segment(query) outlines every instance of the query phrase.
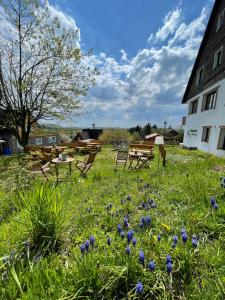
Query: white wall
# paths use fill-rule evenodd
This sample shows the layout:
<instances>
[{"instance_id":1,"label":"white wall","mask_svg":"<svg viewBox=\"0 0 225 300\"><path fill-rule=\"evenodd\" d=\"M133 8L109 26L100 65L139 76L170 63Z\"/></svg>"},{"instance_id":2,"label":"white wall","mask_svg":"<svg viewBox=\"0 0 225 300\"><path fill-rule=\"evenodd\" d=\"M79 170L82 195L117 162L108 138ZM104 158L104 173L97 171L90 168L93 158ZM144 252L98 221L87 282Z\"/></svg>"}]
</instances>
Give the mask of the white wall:
<instances>
[{"instance_id":1,"label":"white wall","mask_svg":"<svg viewBox=\"0 0 225 300\"><path fill-rule=\"evenodd\" d=\"M216 155L225 157L225 151L217 149L218 142L220 131L220 126L225 126L225 79L224 79L209 88L204 90L203 92L192 99L188 101L187 109L187 113L189 113L189 106L191 101L199 97L197 114L187 115L186 122L184 129L184 139L183 144L187 147L196 147L201 150L216 154ZM201 111L203 98L203 95L215 88L219 87L217 95L216 108L211 110ZM210 135L208 143L202 141L202 134L203 126L211 126Z\"/></svg>"}]
</instances>

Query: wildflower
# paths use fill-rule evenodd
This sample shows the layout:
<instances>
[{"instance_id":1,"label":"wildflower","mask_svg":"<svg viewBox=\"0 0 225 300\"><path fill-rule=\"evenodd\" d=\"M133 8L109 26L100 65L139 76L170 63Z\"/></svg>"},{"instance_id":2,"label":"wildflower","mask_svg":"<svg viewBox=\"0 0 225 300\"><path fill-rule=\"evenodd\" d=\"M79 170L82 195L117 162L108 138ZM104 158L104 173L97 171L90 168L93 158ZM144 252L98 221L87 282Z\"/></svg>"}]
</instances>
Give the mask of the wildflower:
<instances>
[{"instance_id":1,"label":"wildflower","mask_svg":"<svg viewBox=\"0 0 225 300\"><path fill-rule=\"evenodd\" d=\"M136 286L136 293L140 295L142 294L144 290L143 286L141 282L138 282Z\"/></svg>"},{"instance_id":2,"label":"wildflower","mask_svg":"<svg viewBox=\"0 0 225 300\"><path fill-rule=\"evenodd\" d=\"M196 248L198 244L198 241L196 236L194 234L192 237L192 244L194 248Z\"/></svg>"},{"instance_id":3,"label":"wildflower","mask_svg":"<svg viewBox=\"0 0 225 300\"><path fill-rule=\"evenodd\" d=\"M187 241L188 237L186 232L183 232L182 235L182 240L185 244Z\"/></svg>"},{"instance_id":4,"label":"wildflower","mask_svg":"<svg viewBox=\"0 0 225 300\"><path fill-rule=\"evenodd\" d=\"M144 227L144 223L140 222L139 227L142 228Z\"/></svg>"},{"instance_id":5,"label":"wildflower","mask_svg":"<svg viewBox=\"0 0 225 300\"><path fill-rule=\"evenodd\" d=\"M129 256L131 252L131 251L129 246L128 245L125 249L126 252Z\"/></svg>"},{"instance_id":6,"label":"wildflower","mask_svg":"<svg viewBox=\"0 0 225 300\"><path fill-rule=\"evenodd\" d=\"M128 195L127 198L128 201L131 201L131 195Z\"/></svg>"},{"instance_id":7,"label":"wildflower","mask_svg":"<svg viewBox=\"0 0 225 300\"><path fill-rule=\"evenodd\" d=\"M212 207L214 207L214 206L216 203L215 197L210 197L210 202Z\"/></svg>"},{"instance_id":8,"label":"wildflower","mask_svg":"<svg viewBox=\"0 0 225 300\"><path fill-rule=\"evenodd\" d=\"M109 236L107 239L107 243L110 247L112 240Z\"/></svg>"},{"instance_id":9,"label":"wildflower","mask_svg":"<svg viewBox=\"0 0 225 300\"><path fill-rule=\"evenodd\" d=\"M149 269L149 270L153 272L155 269L155 265L154 261L150 261L148 265Z\"/></svg>"},{"instance_id":10,"label":"wildflower","mask_svg":"<svg viewBox=\"0 0 225 300\"><path fill-rule=\"evenodd\" d=\"M129 244L132 239L133 233L132 231L128 231L127 234L127 240Z\"/></svg>"},{"instance_id":11,"label":"wildflower","mask_svg":"<svg viewBox=\"0 0 225 300\"><path fill-rule=\"evenodd\" d=\"M117 230L118 228L118 233L121 233L122 229L122 226L119 224L118 223Z\"/></svg>"},{"instance_id":12,"label":"wildflower","mask_svg":"<svg viewBox=\"0 0 225 300\"><path fill-rule=\"evenodd\" d=\"M172 263L171 256L169 255L167 255L166 260L166 264L171 263Z\"/></svg>"},{"instance_id":13,"label":"wildflower","mask_svg":"<svg viewBox=\"0 0 225 300\"><path fill-rule=\"evenodd\" d=\"M183 227L180 232L181 232L181 236L183 233L186 233L186 231Z\"/></svg>"},{"instance_id":14,"label":"wildflower","mask_svg":"<svg viewBox=\"0 0 225 300\"><path fill-rule=\"evenodd\" d=\"M218 208L218 204L216 202L213 207L216 211Z\"/></svg>"},{"instance_id":15,"label":"wildflower","mask_svg":"<svg viewBox=\"0 0 225 300\"><path fill-rule=\"evenodd\" d=\"M142 250L140 250L139 255L139 260L142 265L144 265L145 257L145 256Z\"/></svg>"},{"instance_id":16,"label":"wildflower","mask_svg":"<svg viewBox=\"0 0 225 300\"><path fill-rule=\"evenodd\" d=\"M151 199L148 200L149 205L153 205L152 204L154 201Z\"/></svg>"},{"instance_id":17,"label":"wildflower","mask_svg":"<svg viewBox=\"0 0 225 300\"><path fill-rule=\"evenodd\" d=\"M135 247L137 242L136 238L133 238L132 241L133 246Z\"/></svg>"},{"instance_id":18,"label":"wildflower","mask_svg":"<svg viewBox=\"0 0 225 300\"><path fill-rule=\"evenodd\" d=\"M86 240L85 245L84 243L86 251L88 251L89 247L90 244L88 240Z\"/></svg>"},{"instance_id":19,"label":"wildflower","mask_svg":"<svg viewBox=\"0 0 225 300\"><path fill-rule=\"evenodd\" d=\"M151 224L151 217L149 216L148 215L145 219L146 224L149 225Z\"/></svg>"},{"instance_id":20,"label":"wildflower","mask_svg":"<svg viewBox=\"0 0 225 300\"><path fill-rule=\"evenodd\" d=\"M146 221L145 217L142 217L141 220L140 224L141 223L143 223L144 226Z\"/></svg>"},{"instance_id":21,"label":"wildflower","mask_svg":"<svg viewBox=\"0 0 225 300\"><path fill-rule=\"evenodd\" d=\"M91 245L93 246L95 242L95 239L93 235L91 236L90 236L89 240Z\"/></svg>"},{"instance_id":22,"label":"wildflower","mask_svg":"<svg viewBox=\"0 0 225 300\"><path fill-rule=\"evenodd\" d=\"M178 236L176 234L173 238L174 245L175 244L177 244L178 240Z\"/></svg>"},{"instance_id":23,"label":"wildflower","mask_svg":"<svg viewBox=\"0 0 225 300\"><path fill-rule=\"evenodd\" d=\"M161 236L162 235L158 234L157 239L159 241L161 241Z\"/></svg>"},{"instance_id":24,"label":"wildflower","mask_svg":"<svg viewBox=\"0 0 225 300\"><path fill-rule=\"evenodd\" d=\"M172 272L172 263L170 262L168 263L167 264L167 272L170 273Z\"/></svg>"},{"instance_id":25,"label":"wildflower","mask_svg":"<svg viewBox=\"0 0 225 300\"><path fill-rule=\"evenodd\" d=\"M80 247L81 253L84 254L85 252L85 245L83 243Z\"/></svg>"},{"instance_id":26,"label":"wildflower","mask_svg":"<svg viewBox=\"0 0 225 300\"><path fill-rule=\"evenodd\" d=\"M123 240L125 236L125 234L122 230L120 234L120 235Z\"/></svg>"},{"instance_id":27,"label":"wildflower","mask_svg":"<svg viewBox=\"0 0 225 300\"><path fill-rule=\"evenodd\" d=\"M125 227L129 227L129 225L128 218L126 217L124 217L124 225Z\"/></svg>"}]
</instances>

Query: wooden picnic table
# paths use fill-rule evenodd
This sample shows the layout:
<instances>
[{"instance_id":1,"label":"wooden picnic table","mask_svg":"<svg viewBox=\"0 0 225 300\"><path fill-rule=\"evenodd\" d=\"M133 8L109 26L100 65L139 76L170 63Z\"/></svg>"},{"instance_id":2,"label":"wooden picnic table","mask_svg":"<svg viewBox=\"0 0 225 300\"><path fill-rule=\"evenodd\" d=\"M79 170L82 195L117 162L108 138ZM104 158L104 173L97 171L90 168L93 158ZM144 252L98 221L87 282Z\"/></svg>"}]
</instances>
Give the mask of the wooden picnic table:
<instances>
[{"instance_id":1,"label":"wooden picnic table","mask_svg":"<svg viewBox=\"0 0 225 300\"><path fill-rule=\"evenodd\" d=\"M142 165L141 162L141 158L144 154L140 152L136 152L130 151L128 154L129 160L129 164L128 169L134 169L132 168L139 169L140 169L141 165ZM135 167L133 167L131 166L135 163L136 163Z\"/></svg>"}]
</instances>

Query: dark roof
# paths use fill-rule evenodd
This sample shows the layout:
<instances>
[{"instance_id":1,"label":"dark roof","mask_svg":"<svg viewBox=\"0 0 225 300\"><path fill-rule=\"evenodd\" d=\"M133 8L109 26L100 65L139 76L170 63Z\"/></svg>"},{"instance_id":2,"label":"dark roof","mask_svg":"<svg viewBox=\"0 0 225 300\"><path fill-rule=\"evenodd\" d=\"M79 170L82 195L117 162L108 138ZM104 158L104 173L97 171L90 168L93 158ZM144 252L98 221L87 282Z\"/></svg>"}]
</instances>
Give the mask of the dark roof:
<instances>
[{"instance_id":1,"label":"dark roof","mask_svg":"<svg viewBox=\"0 0 225 300\"><path fill-rule=\"evenodd\" d=\"M200 46L197 57L192 70L191 75L188 82L184 95L182 101L182 103L186 103L188 100L188 93L194 78L195 74L197 70L199 61L202 54L208 38L210 31L212 25L217 13L221 0L216 0L213 7L208 23L204 34L203 39Z\"/></svg>"},{"instance_id":2,"label":"dark roof","mask_svg":"<svg viewBox=\"0 0 225 300\"><path fill-rule=\"evenodd\" d=\"M89 138L92 139L98 139L101 134L103 133L103 129L89 128L85 129L83 129L83 132L87 132L89 134Z\"/></svg>"},{"instance_id":3,"label":"dark roof","mask_svg":"<svg viewBox=\"0 0 225 300\"><path fill-rule=\"evenodd\" d=\"M87 133L89 132L83 131L82 132L78 132L74 138L73 141L81 140L85 140L90 138L89 134Z\"/></svg>"}]
</instances>

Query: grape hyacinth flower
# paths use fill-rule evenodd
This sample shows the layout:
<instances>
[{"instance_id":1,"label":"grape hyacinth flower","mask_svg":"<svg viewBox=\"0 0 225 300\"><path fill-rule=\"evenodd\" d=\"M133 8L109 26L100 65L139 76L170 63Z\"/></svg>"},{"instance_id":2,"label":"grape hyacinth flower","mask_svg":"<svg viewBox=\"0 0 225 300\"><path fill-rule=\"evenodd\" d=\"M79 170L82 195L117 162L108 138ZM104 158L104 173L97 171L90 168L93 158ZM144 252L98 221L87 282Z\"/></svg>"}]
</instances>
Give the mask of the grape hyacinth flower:
<instances>
[{"instance_id":1,"label":"grape hyacinth flower","mask_svg":"<svg viewBox=\"0 0 225 300\"><path fill-rule=\"evenodd\" d=\"M93 235L91 235L89 239L91 245L93 246L95 242L95 239Z\"/></svg>"},{"instance_id":2,"label":"grape hyacinth flower","mask_svg":"<svg viewBox=\"0 0 225 300\"><path fill-rule=\"evenodd\" d=\"M173 235L173 240L174 244L177 244L178 240L178 236L176 234L174 237Z\"/></svg>"},{"instance_id":3,"label":"grape hyacinth flower","mask_svg":"<svg viewBox=\"0 0 225 300\"><path fill-rule=\"evenodd\" d=\"M167 269L167 272L170 273L172 272L172 263L171 262L167 263L167 267L166 265Z\"/></svg>"},{"instance_id":4,"label":"grape hyacinth flower","mask_svg":"<svg viewBox=\"0 0 225 300\"><path fill-rule=\"evenodd\" d=\"M146 221L145 217L142 217L141 220L140 224L141 223L143 223L144 226Z\"/></svg>"},{"instance_id":5,"label":"grape hyacinth flower","mask_svg":"<svg viewBox=\"0 0 225 300\"><path fill-rule=\"evenodd\" d=\"M144 227L144 223L140 222L139 227L142 228Z\"/></svg>"},{"instance_id":6,"label":"grape hyacinth flower","mask_svg":"<svg viewBox=\"0 0 225 300\"><path fill-rule=\"evenodd\" d=\"M215 205L213 207L216 211L218 208L218 204L216 202Z\"/></svg>"},{"instance_id":7,"label":"grape hyacinth flower","mask_svg":"<svg viewBox=\"0 0 225 300\"><path fill-rule=\"evenodd\" d=\"M129 246L128 245L125 249L126 252L129 256L131 252L131 251Z\"/></svg>"},{"instance_id":8,"label":"grape hyacinth flower","mask_svg":"<svg viewBox=\"0 0 225 300\"><path fill-rule=\"evenodd\" d=\"M166 260L166 264L171 263L172 263L171 256L169 255L167 255Z\"/></svg>"},{"instance_id":9,"label":"grape hyacinth flower","mask_svg":"<svg viewBox=\"0 0 225 300\"><path fill-rule=\"evenodd\" d=\"M125 227L129 227L129 225L128 218L126 217L124 217L124 225Z\"/></svg>"},{"instance_id":10,"label":"grape hyacinth flower","mask_svg":"<svg viewBox=\"0 0 225 300\"><path fill-rule=\"evenodd\" d=\"M186 232L183 232L182 235L182 240L185 244L187 241L188 237Z\"/></svg>"},{"instance_id":11,"label":"grape hyacinth flower","mask_svg":"<svg viewBox=\"0 0 225 300\"><path fill-rule=\"evenodd\" d=\"M123 240L125 236L125 235L124 231L121 231L120 235Z\"/></svg>"},{"instance_id":12,"label":"grape hyacinth flower","mask_svg":"<svg viewBox=\"0 0 225 300\"><path fill-rule=\"evenodd\" d=\"M107 239L107 243L110 247L112 240L109 236Z\"/></svg>"},{"instance_id":13,"label":"grape hyacinth flower","mask_svg":"<svg viewBox=\"0 0 225 300\"><path fill-rule=\"evenodd\" d=\"M154 261L150 261L148 265L149 269L149 270L153 272L155 269L155 265Z\"/></svg>"},{"instance_id":14,"label":"grape hyacinth flower","mask_svg":"<svg viewBox=\"0 0 225 300\"><path fill-rule=\"evenodd\" d=\"M85 252L85 245L83 243L80 247L81 253L84 254Z\"/></svg>"},{"instance_id":15,"label":"grape hyacinth flower","mask_svg":"<svg viewBox=\"0 0 225 300\"><path fill-rule=\"evenodd\" d=\"M131 201L132 197L131 199L131 195L128 195L127 198L128 201Z\"/></svg>"},{"instance_id":16,"label":"grape hyacinth flower","mask_svg":"<svg viewBox=\"0 0 225 300\"><path fill-rule=\"evenodd\" d=\"M136 238L133 238L132 241L133 246L135 247L137 242Z\"/></svg>"},{"instance_id":17,"label":"grape hyacinth flower","mask_svg":"<svg viewBox=\"0 0 225 300\"><path fill-rule=\"evenodd\" d=\"M146 224L149 225L151 224L151 217L149 216L148 215L145 219Z\"/></svg>"},{"instance_id":18,"label":"grape hyacinth flower","mask_svg":"<svg viewBox=\"0 0 225 300\"><path fill-rule=\"evenodd\" d=\"M216 202L215 197L210 197L210 201L212 208L214 206Z\"/></svg>"},{"instance_id":19,"label":"grape hyacinth flower","mask_svg":"<svg viewBox=\"0 0 225 300\"><path fill-rule=\"evenodd\" d=\"M136 286L136 292L139 296L140 295L142 294L144 290L143 286L141 282L138 282Z\"/></svg>"},{"instance_id":20,"label":"grape hyacinth flower","mask_svg":"<svg viewBox=\"0 0 225 300\"><path fill-rule=\"evenodd\" d=\"M192 244L195 249L198 245L198 241L196 236L194 234L192 237Z\"/></svg>"},{"instance_id":21,"label":"grape hyacinth flower","mask_svg":"<svg viewBox=\"0 0 225 300\"><path fill-rule=\"evenodd\" d=\"M127 242L130 243L132 239L133 235L133 232L132 231L128 231L127 234Z\"/></svg>"},{"instance_id":22,"label":"grape hyacinth flower","mask_svg":"<svg viewBox=\"0 0 225 300\"><path fill-rule=\"evenodd\" d=\"M117 230L118 228L118 233L121 233L122 229L122 226L119 224L118 223Z\"/></svg>"},{"instance_id":23,"label":"grape hyacinth flower","mask_svg":"<svg viewBox=\"0 0 225 300\"><path fill-rule=\"evenodd\" d=\"M142 250L140 250L139 255L139 260L142 265L144 265L145 260L145 256Z\"/></svg>"},{"instance_id":24,"label":"grape hyacinth flower","mask_svg":"<svg viewBox=\"0 0 225 300\"><path fill-rule=\"evenodd\" d=\"M88 251L90 243L89 244L89 240L86 240L85 244L84 244L85 246L85 250Z\"/></svg>"},{"instance_id":25,"label":"grape hyacinth flower","mask_svg":"<svg viewBox=\"0 0 225 300\"><path fill-rule=\"evenodd\" d=\"M157 239L159 241L161 241L161 236L162 235L158 234Z\"/></svg>"}]
</instances>

